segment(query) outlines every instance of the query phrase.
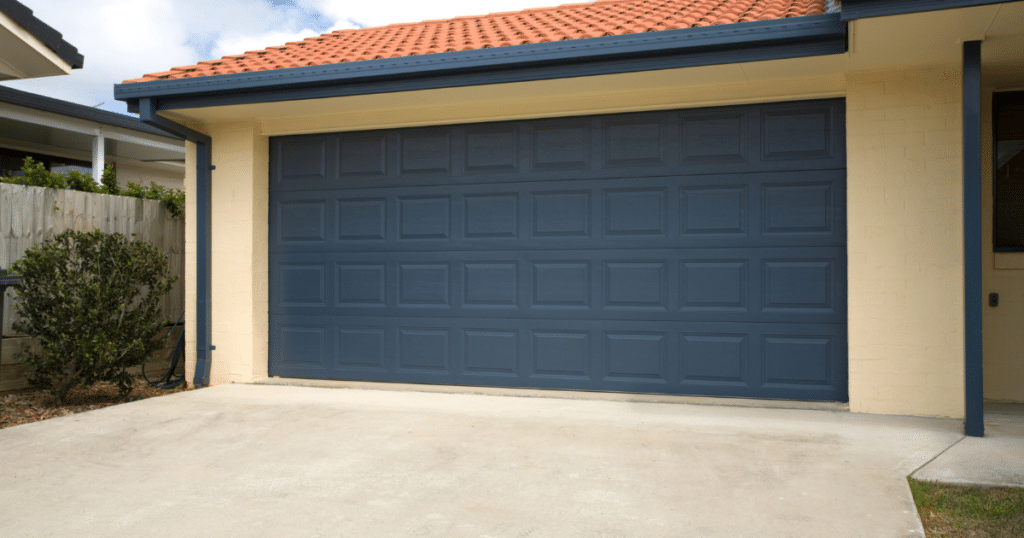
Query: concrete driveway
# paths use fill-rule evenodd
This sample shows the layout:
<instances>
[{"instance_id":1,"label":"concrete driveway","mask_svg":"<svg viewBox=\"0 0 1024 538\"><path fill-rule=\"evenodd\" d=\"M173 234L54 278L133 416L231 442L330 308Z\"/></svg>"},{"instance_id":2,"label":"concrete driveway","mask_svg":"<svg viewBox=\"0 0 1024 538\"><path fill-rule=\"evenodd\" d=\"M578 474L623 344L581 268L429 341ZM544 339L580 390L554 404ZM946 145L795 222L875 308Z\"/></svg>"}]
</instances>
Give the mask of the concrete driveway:
<instances>
[{"instance_id":1,"label":"concrete driveway","mask_svg":"<svg viewBox=\"0 0 1024 538\"><path fill-rule=\"evenodd\" d=\"M924 536L904 477L962 438L960 421L852 414L832 411L726 407L680 404L229 384L0 430L0 534L6 538L31 536L390 537L419 536L493 538L548 537L883 537Z\"/></svg>"}]
</instances>

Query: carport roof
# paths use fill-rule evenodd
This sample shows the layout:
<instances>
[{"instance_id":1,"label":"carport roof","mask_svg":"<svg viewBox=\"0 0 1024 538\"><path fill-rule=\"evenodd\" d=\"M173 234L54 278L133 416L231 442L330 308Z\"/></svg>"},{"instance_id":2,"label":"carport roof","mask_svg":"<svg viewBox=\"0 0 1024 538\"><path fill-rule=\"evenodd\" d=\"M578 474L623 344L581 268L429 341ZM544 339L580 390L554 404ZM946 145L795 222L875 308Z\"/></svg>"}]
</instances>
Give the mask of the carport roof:
<instances>
[{"instance_id":1,"label":"carport roof","mask_svg":"<svg viewBox=\"0 0 1024 538\"><path fill-rule=\"evenodd\" d=\"M137 82L186 78L414 56L436 53L476 50L503 46L536 44L596 37L613 36L736 23L780 19L826 13L826 0L606 0L511 12L356 29L345 29L258 51L252 51L151 74L124 82Z\"/></svg>"}]
</instances>

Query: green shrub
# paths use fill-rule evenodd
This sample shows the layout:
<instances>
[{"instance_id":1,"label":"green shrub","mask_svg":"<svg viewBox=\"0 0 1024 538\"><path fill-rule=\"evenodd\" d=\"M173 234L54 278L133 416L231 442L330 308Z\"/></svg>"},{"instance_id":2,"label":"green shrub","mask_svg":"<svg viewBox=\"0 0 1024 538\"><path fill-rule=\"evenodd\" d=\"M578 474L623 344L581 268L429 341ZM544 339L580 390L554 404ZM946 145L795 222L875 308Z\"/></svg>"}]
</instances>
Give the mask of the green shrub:
<instances>
[{"instance_id":1,"label":"green shrub","mask_svg":"<svg viewBox=\"0 0 1024 538\"><path fill-rule=\"evenodd\" d=\"M185 203L185 193L181 190L167 188L152 182L149 187L143 187L137 184L129 182L128 188L120 193L121 195L147 199L159 200L166 209L171 213L174 218L179 218L183 216Z\"/></svg>"},{"instance_id":2,"label":"green shrub","mask_svg":"<svg viewBox=\"0 0 1024 538\"><path fill-rule=\"evenodd\" d=\"M22 185L61 189L67 189L85 192L127 196L138 198L159 200L174 218L180 218L184 215L185 194L182 190L166 188L153 182L147 187L128 182L128 188L122 191L118 186L115 172L112 166L106 165L101 178L101 184L97 184L90 175L73 170L63 174L45 170L45 165L27 156L21 169L24 175L0 178L0 182Z\"/></svg>"},{"instance_id":3,"label":"green shrub","mask_svg":"<svg viewBox=\"0 0 1024 538\"><path fill-rule=\"evenodd\" d=\"M22 320L15 324L15 329L38 338L43 354L23 354L20 361L34 368L27 379L32 386L52 393L63 404L69 390L76 386L87 386L99 381L109 381L117 383L124 397L130 392L132 379L125 369L144 363L163 343L164 322L160 300L171 288L177 277L170 277L166 255L149 243L129 240L121 234L66 231L27 250L23 258L13 264L13 272L22 274L23 284L16 289L20 299L15 311Z\"/></svg>"}]
</instances>

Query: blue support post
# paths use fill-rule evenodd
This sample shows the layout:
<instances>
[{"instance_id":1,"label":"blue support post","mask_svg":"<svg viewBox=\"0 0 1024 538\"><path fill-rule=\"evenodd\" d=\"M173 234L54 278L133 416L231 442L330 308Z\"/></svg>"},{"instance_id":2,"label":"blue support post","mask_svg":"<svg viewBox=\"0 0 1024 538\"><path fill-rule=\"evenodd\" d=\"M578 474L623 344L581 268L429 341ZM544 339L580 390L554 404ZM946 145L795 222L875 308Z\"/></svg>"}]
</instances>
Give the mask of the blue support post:
<instances>
[{"instance_id":1,"label":"blue support post","mask_svg":"<svg viewBox=\"0 0 1024 538\"><path fill-rule=\"evenodd\" d=\"M964 430L966 435L980 437L984 435L984 401L982 369L983 361L982 321L983 307L982 286L981 173L981 41L968 41L963 44L963 181L964 227L965 369L965 419Z\"/></svg>"}]
</instances>

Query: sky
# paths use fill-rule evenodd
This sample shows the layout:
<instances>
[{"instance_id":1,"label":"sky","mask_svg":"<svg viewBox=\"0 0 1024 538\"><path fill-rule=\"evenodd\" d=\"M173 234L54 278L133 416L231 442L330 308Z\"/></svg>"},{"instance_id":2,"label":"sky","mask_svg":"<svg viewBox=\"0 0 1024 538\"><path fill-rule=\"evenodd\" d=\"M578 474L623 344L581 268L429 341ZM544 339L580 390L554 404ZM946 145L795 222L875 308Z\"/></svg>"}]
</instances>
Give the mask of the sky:
<instances>
[{"instance_id":1,"label":"sky","mask_svg":"<svg viewBox=\"0 0 1024 538\"><path fill-rule=\"evenodd\" d=\"M5 86L115 112L126 113L126 105L113 97L113 85L146 74L248 51L262 49L345 28L357 28L549 6L582 0L445 0L438 2L418 0L18 0L34 11L35 16L55 29L85 57L84 66L68 75L18 81L4 82Z\"/></svg>"}]
</instances>

